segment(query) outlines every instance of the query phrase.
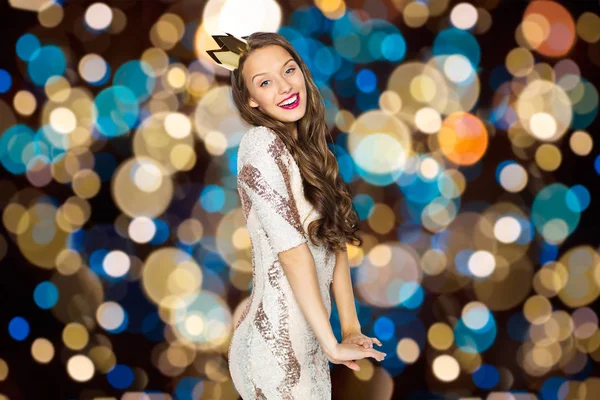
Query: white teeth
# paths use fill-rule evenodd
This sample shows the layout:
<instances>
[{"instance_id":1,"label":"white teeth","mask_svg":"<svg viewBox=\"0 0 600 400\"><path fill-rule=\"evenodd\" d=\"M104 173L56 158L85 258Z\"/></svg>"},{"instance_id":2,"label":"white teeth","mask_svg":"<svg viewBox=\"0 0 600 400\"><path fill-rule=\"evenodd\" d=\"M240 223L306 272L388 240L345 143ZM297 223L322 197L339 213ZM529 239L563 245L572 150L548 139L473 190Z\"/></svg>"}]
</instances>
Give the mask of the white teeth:
<instances>
[{"instance_id":1,"label":"white teeth","mask_svg":"<svg viewBox=\"0 0 600 400\"><path fill-rule=\"evenodd\" d=\"M294 97L283 103L279 104L279 106L281 106L288 105L294 103L297 99L298 96L296 94Z\"/></svg>"}]
</instances>

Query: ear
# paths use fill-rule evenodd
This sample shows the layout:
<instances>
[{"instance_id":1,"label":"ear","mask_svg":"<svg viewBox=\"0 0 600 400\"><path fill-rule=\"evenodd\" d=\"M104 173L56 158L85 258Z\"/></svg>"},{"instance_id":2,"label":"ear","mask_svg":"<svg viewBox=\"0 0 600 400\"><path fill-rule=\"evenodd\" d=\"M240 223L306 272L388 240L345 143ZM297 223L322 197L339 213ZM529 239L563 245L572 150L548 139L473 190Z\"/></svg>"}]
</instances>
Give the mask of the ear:
<instances>
[{"instance_id":1,"label":"ear","mask_svg":"<svg viewBox=\"0 0 600 400\"><path fill-rule=\"evenodd\" d=\"M260 105L251 98L253 97L249 97L248 102L248 103L250 107L256 108Z\"/></svg>"}]
</instances>

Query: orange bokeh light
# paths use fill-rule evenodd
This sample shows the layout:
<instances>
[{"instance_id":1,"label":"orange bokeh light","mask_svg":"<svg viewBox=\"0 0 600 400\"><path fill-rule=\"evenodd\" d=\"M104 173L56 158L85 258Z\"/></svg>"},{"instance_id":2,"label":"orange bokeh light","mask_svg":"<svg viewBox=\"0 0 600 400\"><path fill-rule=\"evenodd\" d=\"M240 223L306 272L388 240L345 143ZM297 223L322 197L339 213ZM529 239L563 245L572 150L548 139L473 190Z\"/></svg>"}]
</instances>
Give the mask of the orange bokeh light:
<instances>
[{"instance_id":1,"label":"orange bokeh light","mask_svg":"<svg viewBox=\"0 0 600 400\"><path fill-rule=\"evenodd\" d=\"M438 137L440 149L447 159L458 165L471 165L479 161L486 151L488 144L488 133L486 128L480 119L472 114L465 112L457 112L448 116L443 122Z\"/></svg>"},{"instance_id":2,"label":"orange bokeh light","mask_svg":"<svg viewBox=\"0 0 600 400\"><path fill-rule=\"evenodd\" d=\"M541 54L550 57L561 57L566 55L574 45L576 32L575 24L572 16L566 8L557 2L544 0L532 1L525 11L523 16L524 26L524 34L525 38L534 49ZM537 39L532 39L533 35L537 37L534 33L539 31L543 31L543 35Z\"/></svg>"}]
</instances>

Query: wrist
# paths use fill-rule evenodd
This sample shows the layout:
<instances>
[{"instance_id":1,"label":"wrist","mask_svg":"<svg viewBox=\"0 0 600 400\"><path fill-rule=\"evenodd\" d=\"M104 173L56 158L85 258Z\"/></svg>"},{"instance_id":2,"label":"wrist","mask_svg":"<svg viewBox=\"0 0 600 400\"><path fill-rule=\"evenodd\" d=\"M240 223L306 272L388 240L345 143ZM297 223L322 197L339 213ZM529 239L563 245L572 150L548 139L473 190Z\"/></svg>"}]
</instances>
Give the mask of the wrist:
<instances>
[{"instance_id":1,"label":"wrist","mask_svg":"<svg viewBox=\"0 0 600 400\"><path fill-rule=\"evenodd\" d=\"M361 332L361 328L360 324L357 320L355 323L342 325L342 336L344 336L355 333L359 333Z\"/></svg>"},{"instance_id":2,"label":"wrist","mask_svg":"<svg viewBox=\"0 0 600 400\"><path fill-rule=\"evenodd\" d=\"M326 339L320 342L321 347L324 353L328 355L332 355L334 353L338 343L337 339L335 337L332 331L332 335Z\"/></svg>"}]
</instances>

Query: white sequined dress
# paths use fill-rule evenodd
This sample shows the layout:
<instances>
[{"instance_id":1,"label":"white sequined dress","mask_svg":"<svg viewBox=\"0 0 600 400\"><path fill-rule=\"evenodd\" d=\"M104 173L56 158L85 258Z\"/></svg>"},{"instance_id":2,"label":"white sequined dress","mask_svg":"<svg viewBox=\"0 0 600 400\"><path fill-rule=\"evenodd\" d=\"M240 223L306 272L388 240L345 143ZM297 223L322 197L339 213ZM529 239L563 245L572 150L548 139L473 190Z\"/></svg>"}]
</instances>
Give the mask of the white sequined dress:
<instances>
[{"instance_id":1,"label":"white sequined dress","mask_svg":"<svg viewBox=\"0 0 600 400\"><path fill-rule=\"evenodd\" d=\"M257 126L247 131L241 139L238 152L238 173L237 184L246 223L252 245L253 286L249 301L235 327L229 350L229 369L235 388L244 400L259 399L331 400L331 381L328 361L298 304L277 256L279 252L307 243L314 257L321 294L329 316L331 312L330 286L335 264L335 254L320 246L314 246L308 239L307 226L320 215L305 198L300 172L296 163L283 142L273 131L263 126Z\"/></svg>"}]
</instances>

